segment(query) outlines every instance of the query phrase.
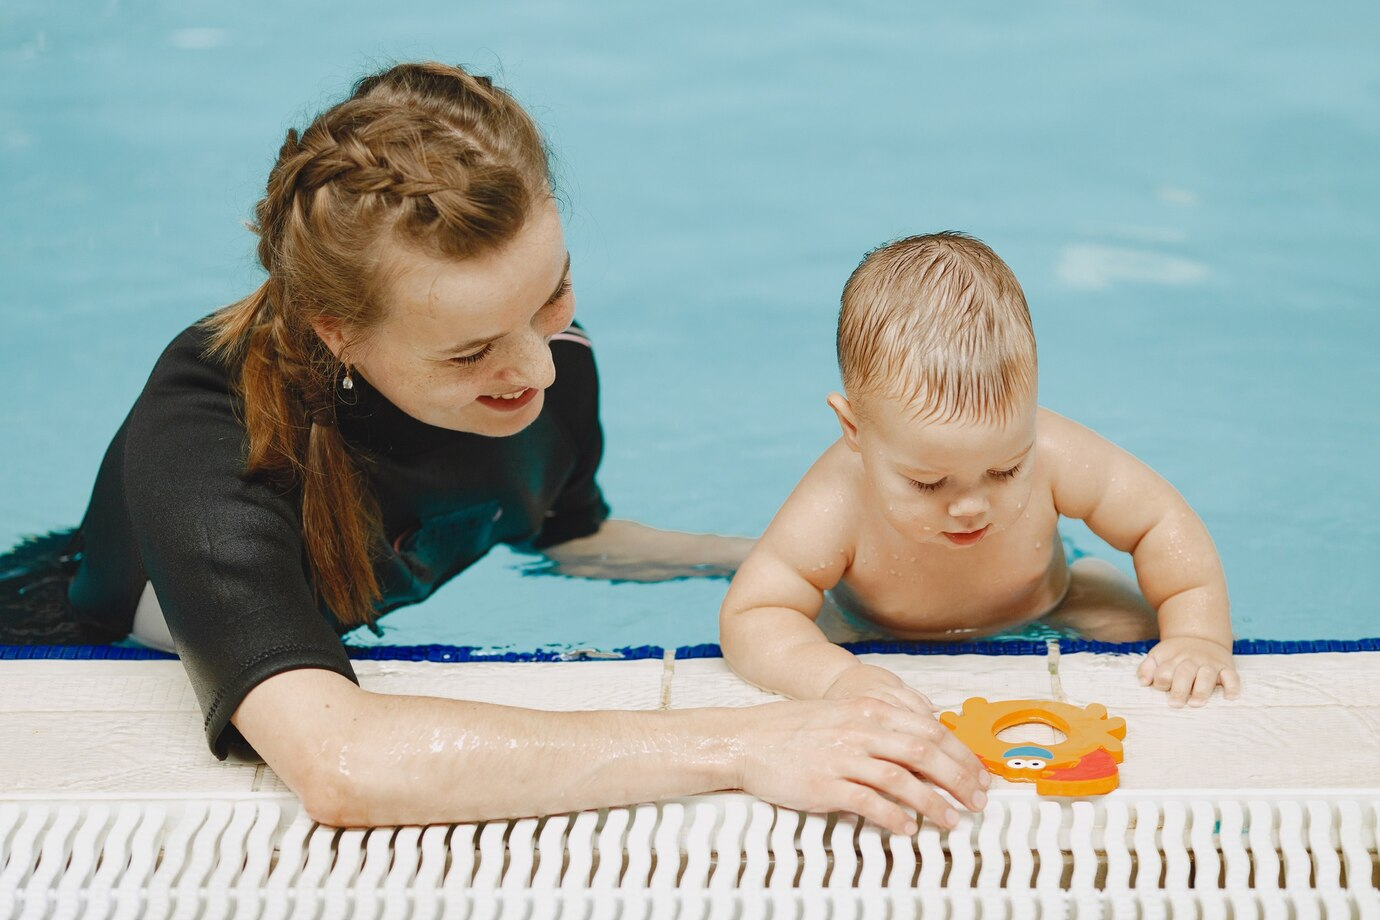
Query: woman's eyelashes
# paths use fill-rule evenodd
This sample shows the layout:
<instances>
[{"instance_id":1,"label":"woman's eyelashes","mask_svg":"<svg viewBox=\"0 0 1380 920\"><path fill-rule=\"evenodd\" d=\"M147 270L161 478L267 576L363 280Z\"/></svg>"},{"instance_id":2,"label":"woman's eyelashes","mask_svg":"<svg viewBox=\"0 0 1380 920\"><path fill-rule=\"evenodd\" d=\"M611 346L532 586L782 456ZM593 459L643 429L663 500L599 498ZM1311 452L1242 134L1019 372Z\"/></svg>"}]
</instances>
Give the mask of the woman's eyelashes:
<instances>
[{"instance_id":1,"label":"woman's eyelashes","mask_svg":"<svg viewBox=\"0 0 1380 920\"><path fill-rule=\"evenodd\" d=\"M450 363L458 366L467 367L478 363L491 353L494 347L493 343L488 343L480 350L471 354L467 355L453 357L449 359Z\"/></svg>"},{"instance_id":2,"label":"woman's eyelashes","mask_svg":"<svg viewBox=\"0 0 1380 920\"><path fill-rule=\"evenodd\" d=\"M468 355L456 356L447 359L454 365L462 367L469 367L478 363L488 356L494 349L494 343L490 342L478 351ZM571 282L568 276L555 294L540 310L538 314L549 312L560 304L571 291Z\"/></svg>"}]
</instances>

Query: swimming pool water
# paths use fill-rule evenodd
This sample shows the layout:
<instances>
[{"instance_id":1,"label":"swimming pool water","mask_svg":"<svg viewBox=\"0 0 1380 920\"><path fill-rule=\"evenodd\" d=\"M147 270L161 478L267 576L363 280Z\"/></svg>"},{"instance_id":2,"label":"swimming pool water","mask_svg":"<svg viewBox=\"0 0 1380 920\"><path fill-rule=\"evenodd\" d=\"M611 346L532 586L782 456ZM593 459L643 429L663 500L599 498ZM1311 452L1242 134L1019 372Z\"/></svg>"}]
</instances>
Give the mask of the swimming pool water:
<instances>
[{"instance_id":1,"label":"swimming pool water","mask_svg":"<svg viewBox=\"0 0 1380 920\"><path fill-rule=\"evenodd\" d=\"M1024 5L816 4L775 0L756 4L518 3L57 5L24 0L0 7L0 472L0 541L78 522L102 453L166 341L186 324L256 284L251 237L242 229L285 129L342 94L354 76L394 59L435 57L498 73L544 124L557 151L580 310L600 358L607 450L601 479L616 514L664 527L756 534L836 429L823 397L837 385L831 344L838 291L867 248L908 232L960 228L992 243L1025 284L1041 346L1041 401L1129 447L1174 482L1207 521L1225 561L1241 637L1350 638L1376 635L1380 489L1371 463L1380 451L1380 284L1372 268L1380 239L1380 8L1270 2L1136 7L1077 2ZM494 646L688 644L714 641L722 581L626 585L522 575L523 558L501 548L422 605L385 617L383 642ZM1075 526L1080 547L1118 559Z\"/></svg>"}]
</instances>

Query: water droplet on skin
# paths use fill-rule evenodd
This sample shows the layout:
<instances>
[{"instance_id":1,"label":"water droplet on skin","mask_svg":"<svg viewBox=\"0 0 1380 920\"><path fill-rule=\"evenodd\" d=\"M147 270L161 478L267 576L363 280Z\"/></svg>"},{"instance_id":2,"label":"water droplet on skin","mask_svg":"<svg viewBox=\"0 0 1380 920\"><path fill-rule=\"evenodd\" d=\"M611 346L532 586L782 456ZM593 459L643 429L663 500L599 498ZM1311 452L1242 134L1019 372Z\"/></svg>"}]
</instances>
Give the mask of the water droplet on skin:
<instances>
[{"instance_id":1,"label":"water droplet on skin","mask_svg":"<svg viewBox=\"0 0 1380 920\"><path fill-rule=\"evenodd\" d=\"M1034 548L1037 550L1041 548L1042 547L1042 543L1037 541L1035 544Z\"/></svg>"},{"instance_id":2,"label":"water droplet on skin","mask_svg":"<svg viewBox=\"0 0 1380 920\"><path fill-rule=\"evenodd\" d=\"M909 560L912 563L916 562L916 558L915 556L911 556Z\"/></svg>"}]
</instances>

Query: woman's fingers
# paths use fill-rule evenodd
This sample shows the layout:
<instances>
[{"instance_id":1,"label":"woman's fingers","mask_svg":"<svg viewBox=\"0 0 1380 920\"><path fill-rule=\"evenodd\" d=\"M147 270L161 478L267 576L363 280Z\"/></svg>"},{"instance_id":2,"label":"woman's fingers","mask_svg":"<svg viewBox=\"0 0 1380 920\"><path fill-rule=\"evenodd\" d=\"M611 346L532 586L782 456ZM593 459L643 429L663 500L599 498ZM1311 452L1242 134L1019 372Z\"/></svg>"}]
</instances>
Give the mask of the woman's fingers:
<instances>
[{"instance_id":1,"label":"woman's fingers","mask_svg":"<svg viewBox=\"0 0 1380 920\"><path fill-rule=\"evenodd\" d=\"M956 821L946 794L975 811L987 804L983 789L992 781L979 759L930 713L921 714L875 697L856 697L845 701L810 703L776 703L750 709L751 726L743 736L747 745L739 788L773 802L804 811L848 810L901 834L913 833L909 808L948 828Z\"/></svg>"},{"instance_id":2,"label":"woman's fingers","mask_svg":"<svg viewBox=\"0 0 1380 920\"><path fill-rule=\"evenodd\" d=\"M918 717L911 713L899 713L902 717L891 731L879 732L867 740L865 754L901 767L908 773L919 774L948 792L972 810L980 810L986 805L986 797L982 790L990 784L990 776L980 760L945 727L932 718Z\"/></svg>"},{"instance_id":3,"label":"woman's fingers","mask_svg":"<svg viewBox=\"0 0 1380 920\"><path fill-rule=\"evenodd\" d=\"M936 747L961 768L977 777L987 777L987 771L979 758L946 727L934 717L896 710L884 714L884 726L901 735L914 737L925 743L927 747Z\"/></svg>"},{"instance_id":4,"label":"woman's fingers","mask_svg":"<svg viewBox=\"0 0 1380 920\"><path fill-rule=\"evenodd\" d=\"M875 790L946 828L952 828L960 817L946 799L931 786L900 765L868 758L861 758L854 762L849 768L850 778Z\"/></svg>"},{"instance_id":5,"label":"woman's fingers","mask_svg":"<svg viewBox=\"0 0 1380 920\"><path fill-rule=\"evenodd\" d=\"M900 805L869 786L844 779L832 787L826 797L832 803L825 808L831 811L841 810L851 812L888 829L894 834L909 836L915 834L918 829L914 818Z\"/></svg>"},{"instance_id":6,"label":"woman's fingers","mask_svg":"<svg viewBox=\"0 0 1380 920\"><path fill-rule=\"evenodd\" d=\"M1239 698L1241 690L1241 680L1238 672L1233 668L1227 668L1222 671L1219 679L1222 684L1225 698L1229 700L1234 700Z\"/></svg>"}]
</instances>

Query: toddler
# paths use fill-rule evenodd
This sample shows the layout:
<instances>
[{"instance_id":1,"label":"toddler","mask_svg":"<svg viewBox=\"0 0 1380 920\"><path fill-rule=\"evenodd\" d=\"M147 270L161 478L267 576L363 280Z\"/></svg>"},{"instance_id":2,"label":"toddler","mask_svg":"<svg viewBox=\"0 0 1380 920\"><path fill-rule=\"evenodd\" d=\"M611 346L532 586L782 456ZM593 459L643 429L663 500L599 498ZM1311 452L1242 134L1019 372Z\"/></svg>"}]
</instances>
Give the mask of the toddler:
<instances>
[{"instance_id":1,"label":"toddler","mask_svg":"<svg viewBox=\"0 0 1380 920\"><path fill-rule=\"evenodd\" d=\"M764 688L798 698L874 697L915 711L930 712L930 702L886 669L866 665L827 638L819 624L838 619L901 639L954 640L990 635L1039 620L1109 642L1159 638L1137 671L1140 682L1166 692L1171 706L1203 706L1219 683L1228 699L1239 694L1224 573L1205 526L1180 495L1144 463L1081 425L1038 406L1036 346L1024 294L1012 272L988 246L966 235L949 232L905 238L870 252L845 284L836 342L844 392L827 397L843 431L794 489L733 580L720 613L722 652L739 675ZM1068 563L1057 527L1060 516L1081 519L1110 545L1133 555L1138 586L1109 563L1088 557Z\"/></svg>"}]
</instances>

